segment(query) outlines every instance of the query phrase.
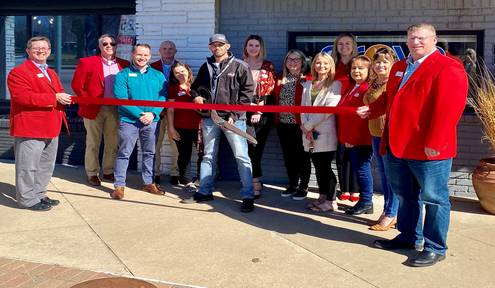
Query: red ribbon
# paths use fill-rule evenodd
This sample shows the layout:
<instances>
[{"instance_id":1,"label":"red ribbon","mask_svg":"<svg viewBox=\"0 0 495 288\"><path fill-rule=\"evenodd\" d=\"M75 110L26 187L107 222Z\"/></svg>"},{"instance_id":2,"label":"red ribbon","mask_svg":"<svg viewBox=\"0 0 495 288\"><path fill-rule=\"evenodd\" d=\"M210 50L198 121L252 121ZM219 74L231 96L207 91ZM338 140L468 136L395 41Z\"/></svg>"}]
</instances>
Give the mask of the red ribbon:
<instances>
[{"instance_id":1,"label":"red ribbon","mask_svg":"<svg viewBox=\"0 0 495 288\"><path fill-rule=\"evenodd\" d=\"M233 111L264 112L274 112L278 113L282 112L299 113L319 113L330 114L351 113L355 113L357 107L333 107L311 106L291 106L269 105L264 105L260 106L254 105L238 105L216 104L198 104L187 102L176 102L160 101L140 100L105 98L82 97L72 96L72 102L78 104L108 105L119 106L136 106L157 107L183 109L200 110L222 110Z\"/></svg>"}]
</instances>

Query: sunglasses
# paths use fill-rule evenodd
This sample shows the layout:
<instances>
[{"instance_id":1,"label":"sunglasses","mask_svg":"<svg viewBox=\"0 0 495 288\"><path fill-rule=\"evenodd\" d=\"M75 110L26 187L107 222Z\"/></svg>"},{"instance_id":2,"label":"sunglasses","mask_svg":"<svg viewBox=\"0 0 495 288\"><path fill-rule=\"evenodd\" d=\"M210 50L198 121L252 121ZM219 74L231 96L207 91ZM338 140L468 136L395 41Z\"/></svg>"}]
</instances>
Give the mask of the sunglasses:
<instances>
[{"instance_id":1,"label":"sunglasses","mask_svg":"<svg viewBox=\"0 0 495 288\"><path fill-rule=\"evenodd\" d=\"M102 46L104 46L105 47L111 45L112 46L116 46L116 43L110 42L112 43L104 42L103 41Z\"/></svg>"}]
</instances>

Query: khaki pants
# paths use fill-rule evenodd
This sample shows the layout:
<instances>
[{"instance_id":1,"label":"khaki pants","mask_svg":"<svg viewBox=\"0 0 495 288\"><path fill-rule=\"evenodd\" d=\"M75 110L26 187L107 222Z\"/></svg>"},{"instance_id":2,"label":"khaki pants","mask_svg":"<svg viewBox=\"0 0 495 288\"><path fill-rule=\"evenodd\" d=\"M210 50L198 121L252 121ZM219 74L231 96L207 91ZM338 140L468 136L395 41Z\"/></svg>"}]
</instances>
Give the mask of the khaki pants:
<instances>
[{"instance_id":1,"label":"khaki pants","mask_svg":"<svg viewBox=\"0 0 495 288\"><path fill-rule=\"evenodd\" d=\"M84 125L87 133L86 138L85 163L85 169L88 176L96 176L100 173L99 154L102 137L103 134L104 145L102 165L102 171L104 175L113 174L116 155L118 148L118 127L119 123L117 107L111 106L102 106L97 116L94 120L84 118Z\"/></svg>"},{"instance_id":2,"label":"khaki pants","mask_svg":"<svg viewBox=\"0 0 495 288\"><path fill-rule=\"evenodd\" d=\"M179 176L179 171L177 163L178 161L178 150L175 141L168 138L168 133L167 131L168 123L166 115L161 120L160 125L159 134L156 146L154 172L155 176L159 176L161 171L160 167L161 165L161 154L163 146L163 141L166 136L168 140L169 139L171 154L170 176Z\"/></svg>"}]
</instances>

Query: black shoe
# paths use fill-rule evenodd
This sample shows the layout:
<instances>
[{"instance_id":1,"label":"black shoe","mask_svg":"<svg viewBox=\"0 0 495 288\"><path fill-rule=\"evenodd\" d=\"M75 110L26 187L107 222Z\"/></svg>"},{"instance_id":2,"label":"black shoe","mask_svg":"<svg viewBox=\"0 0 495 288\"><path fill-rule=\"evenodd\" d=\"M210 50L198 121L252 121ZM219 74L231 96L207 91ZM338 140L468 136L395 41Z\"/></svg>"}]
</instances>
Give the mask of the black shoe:
<instances>
[{"instance_id":1,"label":"black shoe","mask_svg":"<svg viewBox=\"0 0 495 288\"><path fill-rule=\"evenodd\" d=\"M48 211L52 209L52 206L47 204L45 204L41 202L38 203L32 206L27 208L28 209L34 211Z\"/></svg>"},{"instance_id":2,"label":"black shoe","mask_svg":"<svg viewBox=\"0 0 495 288\"><path fill-rule=\"evenodd\" d=\"M254 199L250 199L246 198L247 199L243 199L240 210L243 212L248 213L253 211L254 209Z\"/></svg>"},{"instance_id":3,"label":"black shoe","mask_svg":"<svg viewBox=\"0 0 495 288\"><path fill-rule=\"evenodd\" d=\"M154 183L159 184L160 184L160 175L156 175L155 177L154 175Z\"/></svg>"},{"instance_id":4,"label":"black shoe","mask_svg":"<svg viewBox=\"0 0 495 288\"><path fill-rule=\"evenodd\" d=\"M369 214L373 214L373 204L363 204L363 203L358 201L358 203L354 206L345 211L346 214L351 215Z\"/></svg>"},{"instance_id":5,"label":"black shoe","mask_svg":"<svg viewBox=\"0 0 495 288\"><path fill-rule=\"evenodd\" d=\"M290 186L284 190L281 194L282 197L289 197L297 193L297 187L294 187Z\"/></svg>"},{"instance_id":6,"label":"black shoe","mask_svg":"<svg viewBox=\"0 0 495 288\"><path fill-rule=\"evenodd\" d=\"M411 257L407 262L408 265L414 267L426 267L431 266L435 264L440 261L444 260L446 257L445 255L437 254L438 253L423 250L423 251L418 253L415 257Z\"/></svg>"},{"instance_id":7,"label":"black shoe","mask_svg":"<svg viewBox=\"0 0 495 288\"><path fill-rule=\"evenodd\" d=\"M399 239L397 238L393 238L395 239L387 240L375 240L372 244L377 248L385 250L408 249L412 250L420 248L418 247L413 243L406 242Z\"/></svg>"},{"instance_id":8,"label":"black shoe","mask_svg":"<svg viewBox=\"0 0 495 288\"><path fill-rule=\"evenodd\" d=\"M41 202L39 203L42 203L46 205L53 206L55 206L59 205L60 201L58 200L48 198L50 197L46 197L40 200Z\"/></svg>"},{"instance_id":9,"label":"black shoe","mask_svg":"<svg viewBox=\"0 0 495 288\"><path fill-rule=\"evenodd\" d=\"M292 199L295 200L303 200L307 197L308 191L305 189L297 189L297 191L296 193L292 195Z\"/></svg>"},{"instance_id":10,"label":"black shoe","mask_svg":"<svg viewBox=\"0 0 495 288\"><path fill-rule=\"evenodd\" d=\"M170 179L170 184L173 185L178 185L179 183L179 176L171 176Z\"/></svg>"},{"instance_id":11,"label":"black shoe","mask_svg":"<svg viewBox=\"0 0 495 288\"><path fill-rule=\"evenodd\" d=\"M185 177L179 177L178 183L182 185L188 185L186 184L191 183L191 180L190 180Z\"/></svg>"},{"instance_id":12,"label":"black shoe","mask_svg":"<svg viewBox=\"0 0 495 288\"><path fill-rule=\"evenodd\" d=\"M179 201L184 204L188 204L199 203L209 201L215 200L214 199L212 194L205 195L198 192L195 192L192 197Z\"/></svg>"}]
</instances>

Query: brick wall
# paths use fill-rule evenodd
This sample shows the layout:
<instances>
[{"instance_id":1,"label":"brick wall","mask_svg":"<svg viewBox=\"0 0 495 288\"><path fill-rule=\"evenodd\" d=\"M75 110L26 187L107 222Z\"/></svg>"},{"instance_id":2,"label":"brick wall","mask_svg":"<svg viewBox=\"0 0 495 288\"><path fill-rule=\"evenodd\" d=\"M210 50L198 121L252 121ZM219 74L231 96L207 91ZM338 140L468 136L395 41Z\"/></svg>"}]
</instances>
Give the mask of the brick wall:
<instances>
[{"instance_id":1,"label":"brick wall","mask_svg":"<svg viewBox=\"0 0 495 288\"><path fill-rule=\"evenodd\" d=\"M220 0L219 32L226 34L232 43L232 50L237 55L241 55L242 44L248 34L261 34L265 39L269 57L276 65L279 70L283 57L287 50L287 31L404 31L411 24L421 22L428 22L434 24L438 30L485 30L485 57L493 68L491 61L493 52L492 46L495 41L495 1L467 0L420 1L416 0L397 1L377 0L334 0L330 1L320 0L308 0L304 1L294 0L253 0L249 1L239 0Z\"/></svg>"},{"instance_id":2,"label":"brick wall","mask_svg":"<svg viewBox=\"0 0 495 288\"><path fill-rule=\"evenodd\" d=\"M6 83L6 78L9 72L15 65L15 22L13 16L5 16L7 17L2 17L4 22L4 26L2 30L1 36L3 39L0 43L5 43L5 50L0 53L0 54L5 60L5 66L5 70L0 73L3 79L1 80L4 82L0 85L1 89L5 89L5 95L6 95L5 99L10 99L10 95L5 83Z\"/></svg>"}]
</instances>

